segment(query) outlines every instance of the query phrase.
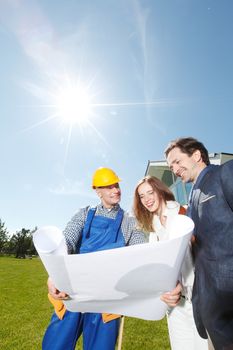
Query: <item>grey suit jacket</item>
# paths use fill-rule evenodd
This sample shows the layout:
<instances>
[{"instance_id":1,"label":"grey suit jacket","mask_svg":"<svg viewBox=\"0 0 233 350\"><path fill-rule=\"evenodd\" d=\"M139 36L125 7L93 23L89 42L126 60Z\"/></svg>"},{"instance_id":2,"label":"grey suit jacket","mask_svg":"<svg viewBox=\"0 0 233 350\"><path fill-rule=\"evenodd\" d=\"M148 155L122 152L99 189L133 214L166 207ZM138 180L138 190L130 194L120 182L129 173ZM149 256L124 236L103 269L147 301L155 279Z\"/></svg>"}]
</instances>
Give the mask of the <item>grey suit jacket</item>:
<instances>
[{"instance_id":1,"label":"grey suit jacket","mask_svg":"<svg viewBox=\"0 0 233 350\"><path fill-rule=\"evenodd\" d=\"M196 189L194 189L191 216L195 224L195 236L196 238L194 246L195 266L195 278L193 292L193 305L195 321L199 332L202 337L207 337L206 330L208 331L216 350L233 349L233 160L219 166L210 166L208 172L204 175Z\"/></svg>"}]
</instances>

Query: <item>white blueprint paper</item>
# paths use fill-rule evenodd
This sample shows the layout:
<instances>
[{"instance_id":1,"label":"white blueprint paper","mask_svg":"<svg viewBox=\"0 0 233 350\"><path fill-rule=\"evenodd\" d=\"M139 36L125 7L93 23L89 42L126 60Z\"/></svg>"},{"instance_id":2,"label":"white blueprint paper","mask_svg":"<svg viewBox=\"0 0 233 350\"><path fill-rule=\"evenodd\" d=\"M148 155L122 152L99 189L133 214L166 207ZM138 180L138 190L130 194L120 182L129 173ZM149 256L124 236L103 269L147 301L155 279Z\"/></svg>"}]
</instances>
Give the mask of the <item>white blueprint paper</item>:
<instances>
[{"instance_id":1,"label":"white blueprint paper","mask_svg":"<svg viewBox=\"0 0 233 350\"><path fill-rule=\"evenodd\" d=\"M170 229L170 237L176 237L167 241L161 241L154 244L149 243L91 253L83 254L65 255L57 254L53 251L44 253L45 249L41 253L38 241L34 240L35 245L45 267L57 288L68 293L71 299L64 301L68 310L72 311L89 312L99 312L114 313L149 320L157 320L163 318L167 309L166 304L160 300L160 295L165 292L173 289L176 285L182 263L194 225L191 219L182 215L176 215ZM37 238L43 233L44 235L44 229L40 232L36 232ZM60 243L61 237L58 240Z\"/></svg>"}]
</instances>

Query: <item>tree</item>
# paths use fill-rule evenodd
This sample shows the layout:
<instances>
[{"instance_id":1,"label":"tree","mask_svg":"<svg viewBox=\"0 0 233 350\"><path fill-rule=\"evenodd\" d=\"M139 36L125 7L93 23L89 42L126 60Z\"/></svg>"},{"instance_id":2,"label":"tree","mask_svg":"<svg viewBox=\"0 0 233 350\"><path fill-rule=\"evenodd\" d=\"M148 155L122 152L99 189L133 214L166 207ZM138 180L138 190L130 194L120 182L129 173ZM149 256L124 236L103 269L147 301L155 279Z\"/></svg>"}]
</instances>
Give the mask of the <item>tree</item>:
<instances>
[{"instance_id":1,"label":"tree","mask_svg":"<svg viewBox=\"0 0 233 350\"><path fill-rule=\"evenodd\" d=\"M37 227L34 228L34 229L30 231L28 238L29 238L29 245L28 249L27 254L31 256L34 255L38 255L38 254L34 245L33 240L33 234L37 229Z\"/></svg>"},{"instance_id":2,"label":"tree","mask_svg":"<svg viewBox=\"0 0 233 350\"><path fill-rule=\"evenodd\" d=\"M14 252L16 258L25 258L28 251L30 250L32 241L32 236L29 229L24 229L23 227L23 229L15 234L11 237L10 244L12 252Z\"/></svg>"},{"instance_id":3,"label":"tree","mask_svg":"<svg viewBox=\"0 0 233 350\"><path fill-rule=\"evenodd\" d=\"M5 224L0 218L0 253L3 253L5 250L5 248L9 238L9 235L5 226Z\"/></svg>"}]
</instances>

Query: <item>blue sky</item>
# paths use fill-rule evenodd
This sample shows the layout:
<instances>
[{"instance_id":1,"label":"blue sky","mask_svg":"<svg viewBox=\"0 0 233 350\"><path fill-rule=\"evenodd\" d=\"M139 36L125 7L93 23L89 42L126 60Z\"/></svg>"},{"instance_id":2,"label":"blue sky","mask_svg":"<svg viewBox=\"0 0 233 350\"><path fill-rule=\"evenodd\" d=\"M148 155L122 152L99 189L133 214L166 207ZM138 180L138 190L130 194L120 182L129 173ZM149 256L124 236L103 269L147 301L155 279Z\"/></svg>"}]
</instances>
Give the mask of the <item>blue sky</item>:
<instances>
[{"instance_id":1,"label":"blue sky","mask_svg":"<svg viewBox=\"0 0 233 350\"><path fill-rule=\"evenodd\" d=\"M0 75L1 127L0 147L1 151L0 216L11 233L24 227L31 229L36 226L55 225L62 229L70 218L81 206L98 203L91 186L92 173L100 166L112 167L122 179L122 207L130 211L135 184L145 173L148 160L163 160L163 151L169 141L180 136L193 136L201 140L211 152L233 152L232 135L233 90L233 20L233 2L229 0L95 0L68 0L64 1L28 0L5 0L0 2L0 31L1 53ZM69 95L78 90L74 103ZM86 100L90 101L80 112L80 107ZM71 114L77 119L67 120ZM68 94L69 103L63 101Z\"/></svg>"}]
</instances>

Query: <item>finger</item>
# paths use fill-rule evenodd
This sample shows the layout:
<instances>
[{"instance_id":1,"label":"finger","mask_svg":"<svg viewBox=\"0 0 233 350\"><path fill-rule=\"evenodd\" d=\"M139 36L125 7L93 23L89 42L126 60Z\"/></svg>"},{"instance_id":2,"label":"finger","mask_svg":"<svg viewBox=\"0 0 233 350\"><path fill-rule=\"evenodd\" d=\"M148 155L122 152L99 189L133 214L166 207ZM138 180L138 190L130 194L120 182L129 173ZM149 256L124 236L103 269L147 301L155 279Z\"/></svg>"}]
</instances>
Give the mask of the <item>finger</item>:
<instances>
[{"instance_id":1,"label":"finger","mask_svg":"<svg viewBox=\"0 0 233 350\"><path fill-rule=\"evenodd\" d=\"M69 296L64 292L59 292L58 290L57 296L59 299L64 300L69 298Z\"/></svg>"},{"instance_id":2,"label":"finger","mask_svg":"<svg viewBox=\"0 0 233 350\"><path fill-rule=\"evenodd\" d=\"M164 293L160 298L162 301L166 303L170 306L174 306L178 304L180 300L181 296L179 292L179 294L173 295L170 293Z\"/></svg>"},{"instance_id":3,"label":"finger","mask_svg":"<svg viewBox=\"0 0 233 350\"><path fill-rule=\"evenodd\" d=\"M182 285L180 283L176 286L177 287L173 289L170 293L172 295L179 295L181 293L182 289Z\"/></svg>"}]
</instances>

